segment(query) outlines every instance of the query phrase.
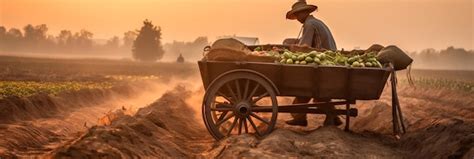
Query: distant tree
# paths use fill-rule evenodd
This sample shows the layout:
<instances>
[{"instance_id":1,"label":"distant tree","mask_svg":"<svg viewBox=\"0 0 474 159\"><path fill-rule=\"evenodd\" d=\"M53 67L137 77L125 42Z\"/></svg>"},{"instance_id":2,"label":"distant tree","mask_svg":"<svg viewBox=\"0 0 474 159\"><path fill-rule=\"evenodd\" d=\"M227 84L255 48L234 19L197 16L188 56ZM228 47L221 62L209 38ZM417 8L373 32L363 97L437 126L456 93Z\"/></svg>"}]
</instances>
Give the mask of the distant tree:
<instances>
[{"instance_id":1,"label":"distant tree","mask_svg":"<svg viewBox=\"0 0 474 159\"><path fill-rule=\"evenodd\" d=\"M124 33L123 42L123 46L126 48L131 48L137 36L137 33L134 31L128 31Z\"/></svg>"},{"instance_id":2,"label":"distant tree","mask_svg":"<svg viewBox=\"0 0 474 159\"><path fill-rule=\"evenodd\" d=\"M20 30L16 28L10 28L8 32L7 31L7 35L9 38L13 38L18 39L18 40L23 38L23 34L22 34L21 30Z\"/></svg>"},{"instance_id":3,"label":"distant tree","mask_svg":"<svg viewBox=\"0 0 474 159\"><path fill-rule=\"evenodd\" d=\"M45 24L34 26L33 26L30 24L29 24L23 28L24 30L24 39L28 42L38 42L43 41L47 39L47 34L48 28Z\"/></svg>"},{"instance_id":4,"label":"distant tree","mask_svg":"<svg viewBox=\"0 0 474 159\"><path fill-rule=\"evenodd\" d=\"M209 45L208 38L206 37L199 37L194 40L195 41L189 42L174 41L171 43L166 43L164 47L167 53L167 55L171 54L178 55L182 53L186 58L188 60L197 60L202 58L202 53L205 46Z\"/></svg>"},{"instance_id":5,"label":"distant tree","mask_svg":"<svg viewBox=\"0 0 474 159\"><path fill-rule=\"evenodd\" d=\"M416 68L433 69L448 69L469 70L473 70L474 64L472 61L474 61L474 51L468 51L463 48L456 48L451 46L447 48L440 50L436 50L432 48L425 49L418 53L411 53L410 55L414 60L413 66Z\"/></svg>"},{"instance_id":6,"label":"distant tree","mask_svg":"<svg viewBox=\"0 0 474 159\"><path fill-rule=\"evenodd\" d=\"M94 43L92 39L93 37L93 33L89 31L83 29L81 31L74 34L74 42L75 46L79 48L80 49L85 49L87 50L92 49Z\"/></svg>"},{"instance_id":7,"label":"distant tree","mask_svg":"<svg viewBox=\"0 0 474 159\"><path fill-rule=\"evenodd\" d=\"M4 26L0 26L0 36L2 36L6 34L6 28Z\"/></svg>"},{"instance_id":8,"label":"distant tree","mask_svg":"<svg viewBox=\"0 0 474 159\"><path fill-rule=\"evenodd\" d=\"M133 56L136 60L143 61L147 61L149 62L158 60L162 58L164 53L164 51L161 44L161 28L158 27L153 25L151 21L147 20L143 21L144 26L139 30L139 33L136 39L133 44L132 50L133 54Z\"/></svg>"},{"instance_id":9,"label":"distant tree","mask_svg":"<svg viewBox=\"0 0 474 159\"><path fill-rule=\"evenodd\" d=\"M23 49L21 46L23 41L23 36L22 31L16 28L10 28L6 34L5 43L5 50L16 51Z\"/></svg>"},{"instance_id":10,"label":"distant tree","mask_svg":"<svg viewBox=\"0 0 474 159\"><path fill-rule=\"evenodd\" d=\"M120 40L119 37L115 36L113 37L106 42L105 47L109 49L118 49L120 44Z\"/></svg>"},{"instance_id":11,"label":"distant tree","mask_svg":"<svg viewBox=\"0 0 474 159\"><path fill-rule=\"evenodd\" d=\"M48 29L47 25L43 24L34 26L30 24L29 24L23 28L24 32L23 42L22 44L27 50L32 52L37 51L45 51L54 49L55 46L54 37L49 36L47 33Z\"/></svg>"},{"instance_id":12,"label":"distant tree","mask_svg":"<svg viewBox=\"0 0 474 159\"><path fill-rule=\"evenodd\" d=\"M59 47L63 48L72 46L73 42L74 41L72 32L68 30L61 30L58 36L56 37L58 46Z\"/></svg>"},{"instance_id":13,"label":"distant tree","mask_svg":"<svg viewBox=\"0 0 474 159\"><path fill-rule=\"evenodd\" d=\"M114 49L111 51L120 51L123 53L129 53L130 49L124 50L119 50L120 42L120 37L114 37L107 42L107 47L103 47L106 45L99 45L94 42L92 32L84 30L74 33L69 30L61 30L57 36L54 36L47 33L48 28L45 24L35 25L27 24L22 30L15 28L7 28L3 26L0 26L0 49L5 51L20 52L24 51L33 52L43 52L43 53L56 51L66 52L89 53L96 53L108 52L108 49Z\"/></svg>"},{"instance_id":14,"label":"distant tree","mask_svg":"<svg viewBox=\"0 0 474 159\"><path fill-rule=\"evenodd\" d=\"M6 39L6 32L7 34L6 29L4 26L0 26L0 50L4 50Z\"/></svg>"}]
</instances>

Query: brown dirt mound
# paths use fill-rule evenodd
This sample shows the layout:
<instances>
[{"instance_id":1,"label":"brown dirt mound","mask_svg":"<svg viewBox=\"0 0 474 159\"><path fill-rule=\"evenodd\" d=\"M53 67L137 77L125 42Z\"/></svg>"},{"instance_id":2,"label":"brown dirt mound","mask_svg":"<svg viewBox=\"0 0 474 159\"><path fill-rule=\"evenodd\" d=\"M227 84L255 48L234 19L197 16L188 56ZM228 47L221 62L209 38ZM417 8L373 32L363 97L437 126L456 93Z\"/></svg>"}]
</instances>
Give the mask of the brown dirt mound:
<instances>
[{"instance_id":1,"label":"brown dirt mound","mask_svg":"<svg viewBox=\"0 0 474 159\"><path fill-rule=\"evenodd\" d=\"M301 134L301 132L295 132L285 129L277 129L261 141L252 136L246 135L238 136L225 139L218 147L209 152L208 156L220 158L230 158L234 157L241 158L323 158L398 158L404 153L373 138L361 136L361 135L345 132L338 128L334 127L321 127L307 134Z\"/></svg>"},{"instance_id":2,"label":"brown dirt mound","mask_svg":"<svg viewBox=\"0 0 474 159\"><path fill-rule=\"evenodd\" d=\"M451 157L458 158L464 156L473 156L474 150L474 96L461 92L446 90L420 88L414 89L407 86L401 86L399 90L399 95L406 126L408 133L401 138L396 147L409 152L408 156L415 158L446 158ZM351 125L352 129L359 133L368 133L389 135L392 131L391 122L391 118L390 93L384 92L380 101L363 102L358 106L360 114Z\"/></svg>"},{"instance_id":3,"label":"brown dirt mound","mask_svg":"<svg viewBox=\"0 0 474 159\"><path fill-rule=\"evenodd\" d=\"M48 143L59 141L66 136L59 135L40 127L35 126L27 123L23 123L18 125L14 125L0 124L0 132L0 156L11 158L21 156L21 152L27 151L34 156L38 152L42 152L51 150L52 149L47 147Z\"/></svg>"},{"instance_id":4,"label":"brown dirt mound","mask_svg":"<svg viewBox=\"0 0 474 159\"><path fill-rule=\"evenodd\" d=\"M421 130L414 132L409 133L402 137L399 144L399 147L406 150L410 152L410 157L417 158L459 158L463 157L468 158L474 158L474 123L468 123L462 120L450 119L445 119L438 121L434 122L433 125Z\"/></svg>"},{"instance_id":5,"label":"brown dirt mound","mask_svg":"<svg viewBox=\"0 0 474 159\"><path fill-rule=\"evenodd\" d=\"M95 157L118 158L159 157L196 157L199 153L208 149L207 145L213 142L200 121L197 121L194 112L191 107L186 104L185 97L191 96L191 92L185 90L184 86L178 86L176 89L163 95L159 100L145 108L140 109L134 117L125 115L117 118L108 126L97 126L90 129L87 133L71 144L62 147L52 152L48 156L55 158L71 157L76 158L88 158Z\"/></svg>"},{"instance_id":6,"label":"brown dirt mound","mask_svg":"<svg viewBox=\"0 0 474 159\"><path fill-rule=\"evenodd\" d=\"M56 114L74 109L96 105L112 100L116 97L123 98L127 98L132 97L134 93L147 90L137 90L137 87L133 87L128 85L124 85L108 89L85 89L77 91L60 93L62 94L56 96L44 94L40 94L29 97L23 98L12 96L14 97L8 97L0 100L0 124L3 124L27 120L34 120L40 118L52 117Z\"/></svg>"},{"instance_id":7,"label":"brown dirt mound","mask_svg":"<svg viewBox=\"0 0 474 159\"><path fill-rule=\"evenodd\" d=\"M85 133L70 142L52 150L46 157L59 158L69 157L76 158L94 158L98 157L113 158L152 158L161 157L194 158L198 157L211 158L233 158L237 157L260 158L286 158L290 157L305 158L462 158L474 158L474 110L473 106L474 100L472 95L446 90L415 89L405 86L399 87L401 104L408 131L399 141L391 136L391 122L390 91L388 87L379 101L358 102L359 116L352 119L351 128L353 132L345 132L339 127L320 127L324 116L309 116L310 126L305 128L294 127L285 125L283 121L290 117L286 114L280 114L276 130L266 138L258 139L250 135L233 136L216 143L210 136L196 112L196 107L200 107L198 100L189 104L189 99L196 97L202 98L203 90L196 94L187 90L182 85L171 91L167 92L158 100L152 104L139 110L136 114L132 116L121 113L114 114L115 120L104 126L94 126ZM21 132L15 135L5 135L1 137L26 138L38 134L49 134L34 126L29 126L35 131L27 132L20 127L10 127L11 132ZM36 145L48 144L47 140L55 140L65 137L52 133L49 137L42 138L17 144L16 149L22 149L21 145L28 145L30 141ZM287 102L292 101L285 99L281 102Z\"/></svg>"},{"instance_id":8,"label":"brown dirt mound","mask_svg":"<svg viewBox=\"0 0 474 159\"><path fill-rule=\"evenodd\" d=\"M96 89L92 90L83 90L72 92L68 92L55 96L43 94L33 96L25 98L12 97L0 100L0 157L14 157L12 156L25 157L39 155L52 150L60 144L76 138L91 126L97 124L99 117L104 115L105 112L116 109L122 106L117 104L133 103L126 101L136 99L143 92L147 92L150 87L144 89L142 84L120 86L105 90ZM138 100L148 101L140 98Z\"/></svg>"}]
</instances>

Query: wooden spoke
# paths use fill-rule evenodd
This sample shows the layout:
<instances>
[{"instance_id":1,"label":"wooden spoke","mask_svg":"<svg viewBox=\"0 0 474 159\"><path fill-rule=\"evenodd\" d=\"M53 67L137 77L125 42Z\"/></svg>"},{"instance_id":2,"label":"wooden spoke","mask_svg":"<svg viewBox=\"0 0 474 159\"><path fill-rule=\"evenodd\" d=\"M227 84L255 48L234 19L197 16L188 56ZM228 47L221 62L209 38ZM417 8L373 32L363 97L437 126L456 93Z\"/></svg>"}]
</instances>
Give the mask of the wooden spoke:
<instances>
[{"instance_id":1,"label":"wooden spoke","mask_svg":"<svg viewBox=\"0 0 474 159\"><path fill-rule=\"evenodd\" d=\"M222 120L227 114L229 111L224 111L219 117L217 120L218 121Z\"/></svg>"},{"instance_id":2,"label":"wooden spoke","mask_svg":"<svg viewBox=\"0 0 474 159\"><path fill-rule=\"evenodd\" d=\"M258 89L260 85L259 86L258 82L250 94L247 98L248 102L249 101L251 100L253 96L256 92Z\"/></svg>"},{"instance_id":3,"label":"wooden spoke","mask_svg":"<svg viewBox=\"0 0 474 159\"><path fill-rule=\"evenodd\" d=\"M247 120L245 118L241 119L243 120L244 130L245 128L245 133L249 133L248 132Z\"/></svg>"},{"instance_id":4,"label":"wooden spoke","mask_svg":"<svg viewBox=\"0 0 474 159\"><path fill-rule=\"evenodd\" d=\"M235 114L231 113L230 115L221 120L219 120L216 122L216 126L218 127L226 121L235 116Z\"/></svg>"},{"instance_id":5,"label":"wooden spoke","mask_svg":"<svg viewBox=\"0 0 474 159\"><path fill-rule=\"evenodd\" d=\"M217 95L221 96L225 99L231 103L237 103L234 101L230 98L226 96L222 93L221 92L217 92Z\"/></svg>"},{"instance_id":6,"label":"wooden spoke","mask_svg":"<svg viewBox=\"0 0 474 159\"><path fill-rule=\"evenodd\" d=\"M255 114L256 113L251 112L251 114L249 114L259 120L268 125L271 125L269 124L271 123L266 120L262 118Z\"/></svg>"},{"instance_id":7,"label":"wooden spoke","mask_svg":"<svg viewBox=\"0 0 474 159\"><path fill-rule=\"evenodd\" d=\"M238 100L237 96L236 95L232 89L228 84L225 84L226 87L228 91L231 95L232 99L236 99L233 101Z\"/></svg>"},{"instance_id":8,"label":"wooden spoke","mask_svg":"<svg viewBox=\"0 0 474 159\"><path fill-rule=\"evenodd\" d=\"M278 94L272 87L272 81L269 81L257 73L249 71L239 71L235 72L227 72L212 81L206 90L206 91L203 101L203 111L202 115L207 129L217 141L229 136L246 133L257 136L264 136L270 133L274 128L276 123L278 111L278 104L276 98ZM249 114L237 115L237 106L241 101L243 105L248 103L250 107L246 107ZM261 104L264 100L266 103L268 97L272 104L267 105Z\"/></svg>"},{"instance_id":9,"label":"wooden spoke","mask_svg":"<svg viewBox=\"0 0 474 159\"><path fill-rule=\"evenodd\" d=\"M229 136L234 128L237 122L238 118L236 117L234 117L234 120L226 135L227 136Z\"/></svg>"},{"instance_id":10,"label":"wooden spoke","mask_svg":"<svg viewBox=\"0 0 474 159\"><path fill-rule=\"evenodd\" d=\"M233 111L232 105L228 104L229 103L216 102L214 103L218 103L217 104L215 108L211 108L211 111L218 111L222 112Z\"/></svg>"},{"instance_id":11,"label":"wooden spoke","mask_svg":"<svg viewBox=\"0 0 474 159\"><path fill-rule=\"evenodd\" d=\"M216 107L214 108L218 108L218 109L220 108L223 109L221 108L230 109L232 110L233 106L230 104L226 103L216 102L218 104L214 106Z\"/></svg>"},{"instance_id":12,"label":"wooden spoke","mask_svg":"<svg viewBox=\"0 0 474 159\"><path fill-rule=\"evenodd\" d=\"M213 111L221 111L219 112L232 111L233 109L233 108L219 107L215 108L210 108L212 112Z\"/></svg>"},{"instance_id":13,"label":"wooden spoke","mask_svg":"<svg viewBox=\"0 0 474 159\"><path fill-rule=\"evenodd\" d=\"M250 82L250 80L248 79L246 79L246 83L244 89L244 91L242 99L247 99L248 97L247 98L248 89Z\"/></svg>"},{"instance_id":14,"label":"wooden spoke","mask_svg":"<svg viewBox=\"0 0 474 159\"><path fill-rule=\"evenodd\" d=\"M242 120L244 119L240 118L239 121L238 134L239 135L240 135L242 131L242 127L243 121Z\"/></svg>"},{"instance_id":15,"label":"wooden spoke","mask_svg":"<svg viewBox=\"0 0 474 159\"><path fill-rule=\"evenodd\" d=\"M250 116L247 116L248 119L251 125L254 129L257 134L260 135L261 135L260 132L259 132L257 127L253 121Z\"/></svg>"},{"instance_id":16,"label":"wooden spoke","mask_svg":"<svg viewBox=\"0 0 474 159\"><path fill-rule=\"evenodd\" d=\"M265 93L252 100L253 105L254 104L263 98L269 95L268 92L265 92Z\"/></svg>"},{"instance_id":17,"label":"wooden spoke","mask_svg":"<svg viewBox=\"0 0 474 159\"><path fill-rule=\"evenodd\" d=\"M242 97L240 89L239 79L236 79L235 82L237 93L237 97L239 101L240 99L241 101Z\"/></svg>"},{"instance_id":18,"label":"wooden spoke","mask_svg":"<svg viewBox=\"0 0 474 159\"><path fill-rule=\"evenodd\" d=\"M226 102L219 102L215 101L215 102L217 105L215 106L220 107L229 107L227 108L234 107L232 105Z\"/></svg>"}]
</instances>

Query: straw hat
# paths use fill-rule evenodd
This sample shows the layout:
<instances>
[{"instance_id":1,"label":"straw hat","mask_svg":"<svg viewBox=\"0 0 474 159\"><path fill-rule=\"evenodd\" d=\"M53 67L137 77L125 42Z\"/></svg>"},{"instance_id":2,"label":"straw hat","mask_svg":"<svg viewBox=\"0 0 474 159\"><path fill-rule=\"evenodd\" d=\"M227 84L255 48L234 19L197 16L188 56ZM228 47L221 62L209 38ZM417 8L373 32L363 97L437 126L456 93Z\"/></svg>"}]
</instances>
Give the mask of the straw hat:
<instances>
[{"instance_id":1,"label":"straw hat","mask_svg":"<svg viewBox=\"0 0 474 159\"><path fill-rule=\"evenodd\" d=\"M293 4L291 10L287 12L286 17L288 19L296 19L296 17L295 13L299 12L304 11L314 12L318 7L314 5L309 5L303 0L304 1L299 1Z\"/></svg>"}]
</instances>

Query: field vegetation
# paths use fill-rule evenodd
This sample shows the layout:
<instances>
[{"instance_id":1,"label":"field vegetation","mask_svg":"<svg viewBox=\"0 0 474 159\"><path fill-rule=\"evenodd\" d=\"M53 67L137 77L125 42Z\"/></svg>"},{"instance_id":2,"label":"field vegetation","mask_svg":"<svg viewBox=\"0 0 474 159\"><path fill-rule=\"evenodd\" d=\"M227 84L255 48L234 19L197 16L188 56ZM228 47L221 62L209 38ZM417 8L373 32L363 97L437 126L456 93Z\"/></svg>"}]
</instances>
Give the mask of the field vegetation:
<instances>
[{"instance_id":1,"label":"field vegetation","mask_svg":"<svg viewBox=\"0 0 474 159\"><path fill-rule=\"evenodd\" d=\"M55 95L61 92L68 91L75 91L83 89L107 89L120 84L150 80L170 81L172 77L184 78L192 74L196 74L197 68L193 63L142 63L130 61L116 60L90 59L57 59L35 58L0 56L0 93L0 98L11 96L25 97L40 93Z\"/></svg>"},{"instance_id":2,"label":"field vegetation","mask_svg":"<svg viewBox=\"0 0 474 159\"><path fill-rule=\"evenodd\" d=\"M56 95L62 92L67 91L77 91L83 89L107 89L112 87L114 83L108 82L80 82L76 81L68 82L46 82L24 81L0 81L0 99L6 97L11 96L26 97L37 94L42 93L53 95Z\"/></svg>"}]
</instances>

